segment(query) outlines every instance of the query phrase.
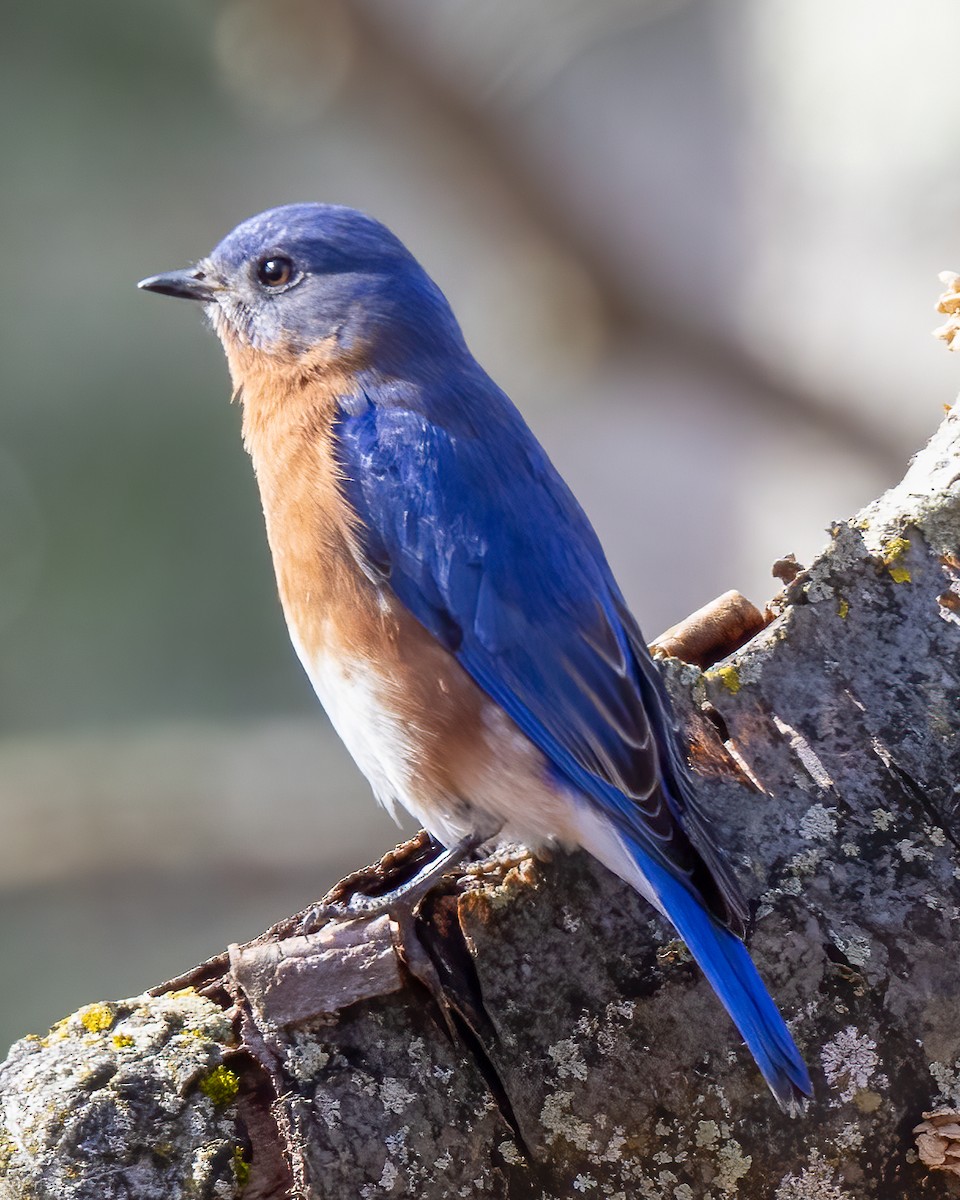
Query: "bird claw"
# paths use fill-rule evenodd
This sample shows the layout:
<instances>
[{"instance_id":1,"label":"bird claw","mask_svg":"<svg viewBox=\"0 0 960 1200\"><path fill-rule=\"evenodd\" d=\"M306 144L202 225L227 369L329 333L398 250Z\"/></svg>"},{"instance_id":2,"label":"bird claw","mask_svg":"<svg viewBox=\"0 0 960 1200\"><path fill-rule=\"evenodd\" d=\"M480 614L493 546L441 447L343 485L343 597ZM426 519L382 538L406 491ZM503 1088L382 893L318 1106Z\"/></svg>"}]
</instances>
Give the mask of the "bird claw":
<instances>
[{"instance_id":1,"label":"bird claw","mask_svg":"<svg viewBox=\"0 0 960 1200\"><path fill-rule=\"evenodd\" d=\"M389 915L399 927L412 928L412 922L419 906L438 881L491 836L469 835L428 862L410 878L384 894L373 896L354 891L348 898L320 902L307 910L301 919L298 931L303 934L314 932L321 925L331 920L348 920Z\"/></svg>"},{"instance_id":2,"label":"bird claw","mask_svg":"<svg viewBox=\"0 0 960 1200\"><path fill-rule=\"evenodd\" d=\"M303 935L311 934L329 921L346 921L360 919L373 919L382 915L389 915L393 918L396 905L394 893L388 893L383 896L374 897L356 893L345 900L338 900L318 903L305 910L300 919L297 932ZM423 897L419 896L416 902L417 906Z\"/></svg>"},{"instance_id":3,"label":"bird claw","mask_svg":"<svg viewBox=\"0 0 960 1200\"><path fill-rule=\"evenodd\" d=\"M322 926L333 920L345 920L346 916L342 905L336 902L331 904L318 903L311 906L302 913L294 931L297 935L306 936L316 932Z\"/></svg>"}]
</instances>

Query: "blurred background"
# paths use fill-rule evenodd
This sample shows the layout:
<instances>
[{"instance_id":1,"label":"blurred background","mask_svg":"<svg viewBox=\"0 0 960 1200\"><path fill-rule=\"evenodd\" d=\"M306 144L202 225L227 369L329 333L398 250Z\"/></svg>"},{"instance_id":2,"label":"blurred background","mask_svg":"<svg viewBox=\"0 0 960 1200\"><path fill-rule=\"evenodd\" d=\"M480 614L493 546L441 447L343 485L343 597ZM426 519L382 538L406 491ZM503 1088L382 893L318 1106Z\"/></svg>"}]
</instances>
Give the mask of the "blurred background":
<instances>
[{"instance_id":1,"label":"blurred background","mask_svg":"<svg viewBox=\"0 0 960 1200\"><path fill-rule=\"evenodd\" d=\"M775 591L769 564L790 550L807 562L825 540L823 530L895 482L955 394L957 366L931 337L939 269L960 266L960 151L954 115L960 8L953 0L727 0L206 0L53 0L10 7L0 50L0 240L8 270L0 298L0 1048L90 1000L134 994L309 903L340 875L391 846L398 835L332 737L289 646L277 601L252 472L242 451L221 350L194 308L135 292L136 279L197 259L240 219L280 202L315 199L358 205L394 227L447 292L477 356L521 407L590 513L648 638L731 586L762 604Z\"/></svg>"}]
</instances>

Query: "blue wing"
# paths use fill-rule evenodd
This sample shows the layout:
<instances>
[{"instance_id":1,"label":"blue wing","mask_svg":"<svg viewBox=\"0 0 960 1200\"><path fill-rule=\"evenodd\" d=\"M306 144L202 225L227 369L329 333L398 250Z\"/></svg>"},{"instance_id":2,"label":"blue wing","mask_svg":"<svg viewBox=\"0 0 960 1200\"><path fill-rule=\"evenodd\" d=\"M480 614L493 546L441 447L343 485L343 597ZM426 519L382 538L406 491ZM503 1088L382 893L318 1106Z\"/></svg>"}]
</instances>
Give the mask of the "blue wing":
<instances>
[{"instance_id":1,"label":"blue wing","mask_svg":"<svg viewBox=\"0 0 960 1200\"><path fill-rule=\"evenodd\" d=\"M372 384L345 404L335 431L346 496L359 517L365 569L378 574L414 616L453 653L464 668L545 754L557 771L654 858L687 884L720 920L740 933L746 906L695 799L680 739L656 670L609 569L598 540L582 510L511 403L478 368L452 383L448 371L439 397L422 387L388 388Z\"/></svg>"},{"instance_id":2,"label":"blue wing","mask_svg":"<svg viewBox=\"0 0 960 1200\"><path fill-rule=\"evenodd\" d=\"M385 584L547 756L555 770L610 819L744 1037L779 1104L786 1112L799 1112L812 1089L805 1066L739 935L746 915L744 902L695 799L681 741L659 677L614 580L589 522L512 405L478 369L453 382L446 368L439 397L401 384L348 398L335 431L345 491L359 519L363 568Z\"/></svg>"}]
</instances>

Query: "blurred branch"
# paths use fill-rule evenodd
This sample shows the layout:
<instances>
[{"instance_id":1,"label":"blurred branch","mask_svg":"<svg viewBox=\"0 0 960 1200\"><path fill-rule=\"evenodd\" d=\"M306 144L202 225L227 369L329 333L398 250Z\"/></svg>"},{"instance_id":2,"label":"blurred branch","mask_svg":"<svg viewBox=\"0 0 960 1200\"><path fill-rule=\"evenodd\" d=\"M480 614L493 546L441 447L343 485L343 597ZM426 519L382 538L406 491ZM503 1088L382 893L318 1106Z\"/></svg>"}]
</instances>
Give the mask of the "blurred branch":
<instances>
[{"instance_id":1,"label":"blurred branch","mask_svg":"<svg viewBox=\"0 0 960 1200\"><path fill-rule=\"evenodd\" d=\"M387 81L414 94L435 117L454 126L459 136L470 144L471 154L501 181L530 222L563 249L591 281L601 304L605 329L623 346L634 350L644 341L699 365L735 386L744 405L763 405L765 413L780 411L794 418L800 413L838 444L869 458L892 479L903 466L903 449L877 422L861 420L858 413L832 398L798 388L749 355L743 347L696 323L694 312L683 322L663 310L661 298L634 280L628 289L598 228L587 228L573 218L559 189L535 170L512 134L511 124L493 106L478 103L469 91L451 83L454 74L434 69L428 55L415 52L382 17L379 5L360 1L349 8L357 57L353 78L366 90L372 80Z\"/></svg>"},{"instance_id":2,"label":"blurred branch","mask_svg":"<svg viewBox=\"0 0 960 1200\"><path fill-rule=\"evenodd\" d=\"M950 414L900 485L833 532L833 542L811 568L791 573L774 621L735 654L705 671L666 659L667 682L688 725L703 798L761 900L751 946L814 1069L818 1095L812 1115L793 1123L779 1114L714 997L671 932L631 890L581 854L542 864L508 849L443 881L402 936L387 918L329 922L304 936L297 916L142 998L88 1006L40 1038L18 1042L0 1071L0 1194L7 1200L78 1200L247 1198L437 1197L739 1196L746 1200L879 1200L902 1195L948 1196L960 1097L960 1035L951 998L960 992L954 925L960 911L954 781L960 772L958 609L960 605L960 414ZM423 836L338 887L377 892L431 854ZM706 622L723 640L738 607L728 599Z\"/></svg>"}]
</instances>

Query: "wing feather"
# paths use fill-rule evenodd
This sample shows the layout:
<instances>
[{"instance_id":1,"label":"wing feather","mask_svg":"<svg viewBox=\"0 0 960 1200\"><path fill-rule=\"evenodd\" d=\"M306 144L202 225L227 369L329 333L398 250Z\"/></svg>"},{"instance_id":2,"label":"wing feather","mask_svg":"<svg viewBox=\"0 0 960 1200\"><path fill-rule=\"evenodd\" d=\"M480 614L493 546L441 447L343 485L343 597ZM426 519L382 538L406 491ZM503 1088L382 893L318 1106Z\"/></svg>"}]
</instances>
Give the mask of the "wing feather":
<instances>
[{"instance_id":1,"label":"wing feather","mask_svg":"<svg viewBox=\"0 0 960 1200\"><path fill-rule=\"evenodd\" d=\"M469 387L459 396L460 406L429 404L384 405L376 401L342 412L335 431L346 496L357 514L362 554L410 612L439 640L541 750L564 778L701 895L723 921L738 927L745 910L733 877L715 846L689 777L682 741L656 669L614 581L593 528L517 412L484 376L481 412Z\"/></svg>"}]
</instances>

